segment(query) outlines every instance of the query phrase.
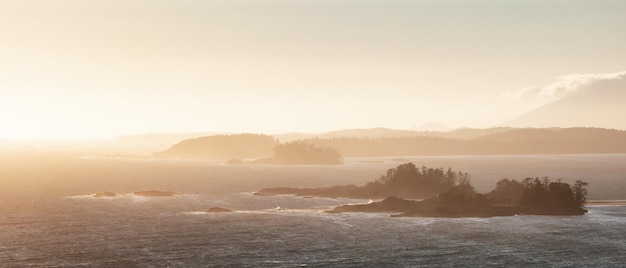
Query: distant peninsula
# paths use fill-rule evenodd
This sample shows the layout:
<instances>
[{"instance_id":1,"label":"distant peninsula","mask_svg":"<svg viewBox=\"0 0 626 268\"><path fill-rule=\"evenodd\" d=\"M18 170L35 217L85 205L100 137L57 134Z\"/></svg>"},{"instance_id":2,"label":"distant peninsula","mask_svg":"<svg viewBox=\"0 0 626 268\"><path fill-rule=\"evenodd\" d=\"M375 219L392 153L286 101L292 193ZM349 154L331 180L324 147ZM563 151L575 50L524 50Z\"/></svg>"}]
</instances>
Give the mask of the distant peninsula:
<instances>
[{"instance_id":1,"label":"distant peninsula","mask_svg":"<svg viewBox=\"0 0 626 268\"><path fill-rule=\"evenodd\" d=\"M220 135L197 138L183 141L162 152L153 153L152 157L157 158L192 159L230 159L225 162L230 165L251 164L299 165L334 165L343 164L343 159L339 151L334 148L327 146L320 146L313 144L300 141L295 141L284 143L280 143L275 139L270 136L255 134L239 134L237 135ZM244 160L252 158L256 160Z\"/></svg>"},{"instance_id":2,"label":"distant peninsula","mask_svg":"<svg viewBox=\"0 0 626 268\"><path fill-rule=\"evenodd\" d=\"M278 140L268 135L256 134L237 134L235 135L218 135L208 136L184 140L172 146L168 149L164 151L153 153L151 157L158 158L181 159L232 159L263 158L270 157L275 147L279 144Z\"/></svg>"},{"instance_id":3,"label":"distant peninsula","mask_svg":"<svg viewBox=\"0 0 626 268\"><path fill-rule=\"evenodd\" d=\"M349 205L339 206L326 212L332 213L353 212L397 212L394 217L483 217L525 215L581 215L587 212L584 208L587 193L586 182L578 181L572 186L560 181L551 181L547 178L527 178L521 181L504 179L498 182L494 190L486 194L476 193L470 182L470 178L468 174L461 172L455 172L449 169L445 172L443 168L417 168L411 163L407 163L390 170L378 180L360 187L354 186L339 186L324 188L269 188L258 191L256 195L295 194L301 196L320 197L379 198L384 195L384 200L367 204ZM425 196L431 197L419 200Z\"/></svg>"}]
</instances>

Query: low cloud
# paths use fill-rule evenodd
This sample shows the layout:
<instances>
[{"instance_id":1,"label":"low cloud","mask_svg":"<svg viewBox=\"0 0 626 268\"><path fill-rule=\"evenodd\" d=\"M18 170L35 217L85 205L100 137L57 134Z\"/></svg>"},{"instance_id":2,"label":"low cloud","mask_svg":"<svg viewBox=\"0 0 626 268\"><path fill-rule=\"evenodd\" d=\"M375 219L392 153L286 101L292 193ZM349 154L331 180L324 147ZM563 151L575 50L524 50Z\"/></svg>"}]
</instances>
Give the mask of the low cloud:
<instances>
[{"instance_id":1,"label":"low cloud","mask_svg":"<svg viewBox=\"0 0 626 268\"><path fill-rule=\"evenodd\" d=\"M623 72L595 74L575 74L558 77L556 81L546 86L533 86L522 89L516 92L506 94L506 96L517 98L532 98L555 99L561 98L576 92L587 89L594 90L606 87L612 88L616 86L620 87L626 90L626 71L621 71Z\"/></svg>"}]
</instances>

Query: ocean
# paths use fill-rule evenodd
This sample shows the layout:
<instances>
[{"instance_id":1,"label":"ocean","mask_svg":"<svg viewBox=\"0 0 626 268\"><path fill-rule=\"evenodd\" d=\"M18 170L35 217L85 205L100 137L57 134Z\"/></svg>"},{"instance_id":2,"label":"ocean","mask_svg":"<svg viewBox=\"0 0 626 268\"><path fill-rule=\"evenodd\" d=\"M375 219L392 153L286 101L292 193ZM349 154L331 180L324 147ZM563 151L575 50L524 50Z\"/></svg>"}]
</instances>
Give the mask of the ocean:
<instances>
[{"instance_id":1,"label":"ocean","mask_svg":"<svg viewBox=\"0 0 626 268\"><path fill-rule=\"evenodd\" d=\"M3 158L0 164L0 267L375 267L625 267L626 260L626 206L588 206L589 213L582 216L526 216L479 218L391 218L388 213L358 213L328 214L323 211L341 204L370 202L356 199L303 198L292 196L256 196L251 193L262 188L279 186L312 187L346 184L360 185L378 178L388 169L409 161L419 166L451 168L472 174L472 183L480 193L491 190L499 178L519 179L544 176L569 182L579 179L589 182L589 200L626 200L626 154L613 155L542 155L349 158L342 166L229 166L214 161L113 159L62 157ZM142 190L172 191L181 194L173 197L138 197L131 193ZM95 198L90 194L104 191L116 192L118 196L110 198ZM209 207L223 207L236 211L232 213L205 213Z\"/></svg>"}]
</instances>

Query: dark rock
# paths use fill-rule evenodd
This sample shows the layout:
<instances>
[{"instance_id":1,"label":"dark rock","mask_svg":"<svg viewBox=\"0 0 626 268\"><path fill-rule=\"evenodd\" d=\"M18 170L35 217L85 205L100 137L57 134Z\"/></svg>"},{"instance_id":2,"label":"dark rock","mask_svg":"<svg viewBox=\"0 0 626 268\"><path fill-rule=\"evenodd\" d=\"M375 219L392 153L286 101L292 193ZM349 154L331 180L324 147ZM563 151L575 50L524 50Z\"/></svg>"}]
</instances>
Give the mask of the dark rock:
<instances>
[{"instance_id":1,"label":"dark rock","mask_svg":"<svg viewBox=\"0 0 626 268\"><path fill-rule=\"evenodd\" d=\"M519 209L519 214L524 215L553 215L564 216L583 215L588 212L586 209L578 207L558 208L552 208L548 207L540 208L528 208L524 207Z\"/></svg>"},{"instance_id":2,"label":"dark rock","mask_svg":"<svg viewBox=\"0 0 626 268\"><path fill-rule=\"evenodd\" d=\"M441 194L436 197L420 201L406 200L401 198L393 197L386 198L382 201L359 205L346 205L340 206L327 212L333 213L348 212L402 212L401 214L393 215L393 217L447 217L451 218L466 217L482 217L505 216L512 216L519 213L516 208L509 206L495 206L486 201L483 196L474 192L473 188L469 185L459 185L445 193Z\"/></svg>"},{"instance_id":3,"label":"dark rock","mask_svg":"<svg viewBox=\"0 0 626 268\"><path fill-rule=\"evenodd\" d=\"M233 212L232 210L224 208L218 207L213 207L209 209L205 212L214 213L220 213Z\"/></svg>"}]
</instances>

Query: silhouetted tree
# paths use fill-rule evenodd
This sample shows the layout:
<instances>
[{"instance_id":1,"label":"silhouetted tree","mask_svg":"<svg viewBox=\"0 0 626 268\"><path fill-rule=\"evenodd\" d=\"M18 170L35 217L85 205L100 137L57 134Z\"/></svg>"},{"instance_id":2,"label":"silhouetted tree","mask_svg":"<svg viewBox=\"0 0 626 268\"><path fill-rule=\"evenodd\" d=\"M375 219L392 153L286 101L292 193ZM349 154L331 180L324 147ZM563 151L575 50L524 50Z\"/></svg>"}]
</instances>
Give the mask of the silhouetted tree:
<instances>
[{"instance_id":1,"label":"silhouetted tree","mask_svg":"<svg viewBox=\"0 0 626 268\"><path fill-rule=\"evenodd\" d=\"M589 183L578 180L575 183L573 188L573 192L574 198L578 205L581 206L585 204L586 200L587 190L585 187L589 185L587 184Z\"/></svg>"},{"instance_id":2,"label":"silhouetted tree","mask_svg":"<svg viewBox=\"0 0 626 268\"><path fill-rule=\"evenodd\" d=\"M585 182L579 181L571 188L570 185L559 180L552 182L547 178L541 180L538 178L527 178L523 181L525 187L521 198L518 204L532 213L537 212L541 214L542 212L563 211L584 211L582 208L586 199L587 190L583 187L589 185Z\"/></svg>"},{"instance_id":3,"label":"silhouetted tree","mask_svg":"<svg viewBox=\"0 0 626 268\"><path fill-rule=\"evenodd\" d=\"M274 155L272 158L259 160L258 162L263 163L294 164L342 164L343 160L338 150L330 147L320 147L313 144L309 144L301 141L295 141L277 145L274 149Z\"/></svg>"},{"instance_id":4,"label":"silhouetted tree","mask_svg":"<svg viewBox=\"0 0 626 268\"><path fill-rule=\"evenodd\" d=\"M424 166L418 168L412 163L405 163L391 169L387 170L386 174L382 176L376 181L368 183L365 188L384 196L394 196L412 198L421 198L435 195L449 190L458 184L465 184L469 185L470 176L466 173L460 172L455 172L449 167L445 172L443 168L428 168Z\"/></svg>"},{"instance_id":5,"label":"silhouetted tree","mask_svg":"<svg viewBox=\"0 0 626 268\"><path fill-rule=\"evenodd\" d=\"M523 183L516 180L503 179L496 183L496 188L486 195L486 198L490 200L496 204L504 204L513 205L517 204L520 200L525 189L525 185Z\"/></svg>"}]
</instances>

